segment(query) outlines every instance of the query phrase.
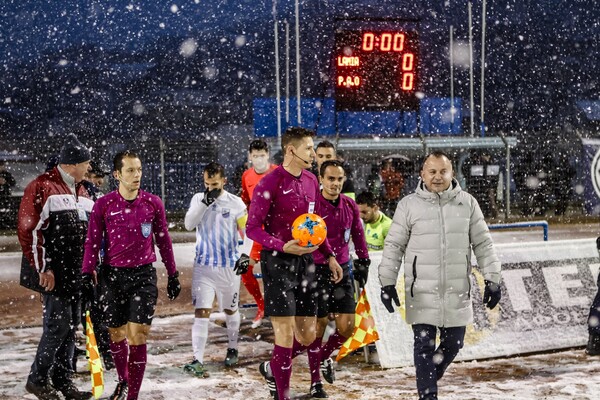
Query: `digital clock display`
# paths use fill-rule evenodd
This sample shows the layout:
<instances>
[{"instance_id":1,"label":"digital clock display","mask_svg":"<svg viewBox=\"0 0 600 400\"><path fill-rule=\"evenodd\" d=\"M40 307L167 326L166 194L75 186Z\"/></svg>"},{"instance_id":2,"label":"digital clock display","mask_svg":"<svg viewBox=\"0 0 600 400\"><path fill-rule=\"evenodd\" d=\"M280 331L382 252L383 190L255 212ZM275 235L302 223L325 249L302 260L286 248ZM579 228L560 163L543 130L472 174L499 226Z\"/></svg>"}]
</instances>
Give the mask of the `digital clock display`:
<instances>
[{"instance_id":1,"label":"digital clock display","mask_svg":"<svg viewBox=\"0 0 600 400\"><path fill-rule=\"evenodd\" d=\"M336 110L343 111L372 111L417 110L419 104L416 94L418 86L418 36L416 31L412 30L403 31L395 30L373 30L337 30L335 37L335 88Z\"/></svg>"}]
</instances>

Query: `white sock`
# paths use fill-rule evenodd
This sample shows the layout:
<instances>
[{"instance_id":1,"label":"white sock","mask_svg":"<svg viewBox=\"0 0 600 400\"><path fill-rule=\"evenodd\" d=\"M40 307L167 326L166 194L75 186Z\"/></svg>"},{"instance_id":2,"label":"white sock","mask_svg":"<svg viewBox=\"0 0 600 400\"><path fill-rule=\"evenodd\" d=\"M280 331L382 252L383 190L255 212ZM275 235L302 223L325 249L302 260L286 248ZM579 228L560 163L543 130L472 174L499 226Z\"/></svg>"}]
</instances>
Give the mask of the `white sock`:
<instances>
[{"instance_id":1,"label":"white sock","mask_svg":"<svg viewBox=\"0 0 600 400\"><path fill-rule=\"evenodd\" d=\"M226 320L228 340L228 348L237 349L238 347L238 340L239 332L241 321L241 317L239 311L237 311L232 315L226 314Z\"/></svg>"},{"instance_id":2,"label":"white sock","mask_svg":"<svg viewBox=\"0 0 600 400\"><path fill-rule=\"evenodd\" d=\"M204 353L208 336L209 318L195 318L194 323L192 327L192 344L193 348L194 358L203 364Z\"/></svg>"}]
</instances>

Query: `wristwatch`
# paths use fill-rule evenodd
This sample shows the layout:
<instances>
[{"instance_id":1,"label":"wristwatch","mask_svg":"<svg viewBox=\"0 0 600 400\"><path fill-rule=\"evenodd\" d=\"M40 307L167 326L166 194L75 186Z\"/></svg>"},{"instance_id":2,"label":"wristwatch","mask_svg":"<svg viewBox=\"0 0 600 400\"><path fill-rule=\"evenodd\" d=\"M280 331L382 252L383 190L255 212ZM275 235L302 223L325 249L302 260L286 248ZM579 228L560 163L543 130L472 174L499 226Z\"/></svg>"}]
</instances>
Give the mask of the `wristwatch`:
<instances>
[{"instance_id":1,"label":"wristwatch","mask_svg":"<svg viewBox=\"0 0 600 400\"><path fill-rule=\"evenodd\" d=\"M327 255L326 256L327 261L329 261L329 260L331 257L336 258L336 254L333 252L331 252Z\"/></svg>"}]
</instances>

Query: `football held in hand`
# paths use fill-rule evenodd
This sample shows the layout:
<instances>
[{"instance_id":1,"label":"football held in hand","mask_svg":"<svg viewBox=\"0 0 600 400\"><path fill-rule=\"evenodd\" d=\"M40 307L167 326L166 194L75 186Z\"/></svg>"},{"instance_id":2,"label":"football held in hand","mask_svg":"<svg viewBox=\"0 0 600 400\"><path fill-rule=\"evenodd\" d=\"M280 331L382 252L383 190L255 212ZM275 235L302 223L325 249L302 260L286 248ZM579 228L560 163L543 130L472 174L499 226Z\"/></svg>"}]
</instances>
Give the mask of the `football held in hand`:
<instances>
[{"instance_id":1,"label":"football held in hand","mask_svg":"<svg viewBox=\"0 0 600 400\"><path fill-rule=\"evenodd\" d=\"M292 228L292 237L299 241L298 245L305 247L311 247L320 245L326 239L327 233L327 228L324 220L318 215L311 213L306 213L297 217L293 223Z\"/></svg>"}]
</instances>

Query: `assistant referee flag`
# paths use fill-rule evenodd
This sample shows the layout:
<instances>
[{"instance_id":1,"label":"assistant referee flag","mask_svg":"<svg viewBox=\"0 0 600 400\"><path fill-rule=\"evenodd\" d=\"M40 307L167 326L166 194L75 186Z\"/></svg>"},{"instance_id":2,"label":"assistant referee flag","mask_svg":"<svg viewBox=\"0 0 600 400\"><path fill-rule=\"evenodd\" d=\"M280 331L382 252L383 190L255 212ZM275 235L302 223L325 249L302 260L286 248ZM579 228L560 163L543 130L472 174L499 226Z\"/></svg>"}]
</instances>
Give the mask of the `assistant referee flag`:
<instances>
[{"instance_id":1,"label":"assistant referee flag","mask_svg":"<svg viewBox=\"0 0 600 400\"><path fill-rule=\"evenodd\" d=\"M378 333L375 326L374 320L371 314L369 303L366 296L366 290L363 288L356 307L355 318L355 327L353 333L341 347L335 361L337 361L359 348L379 340Z\"/></svg>"}]
</instances>

